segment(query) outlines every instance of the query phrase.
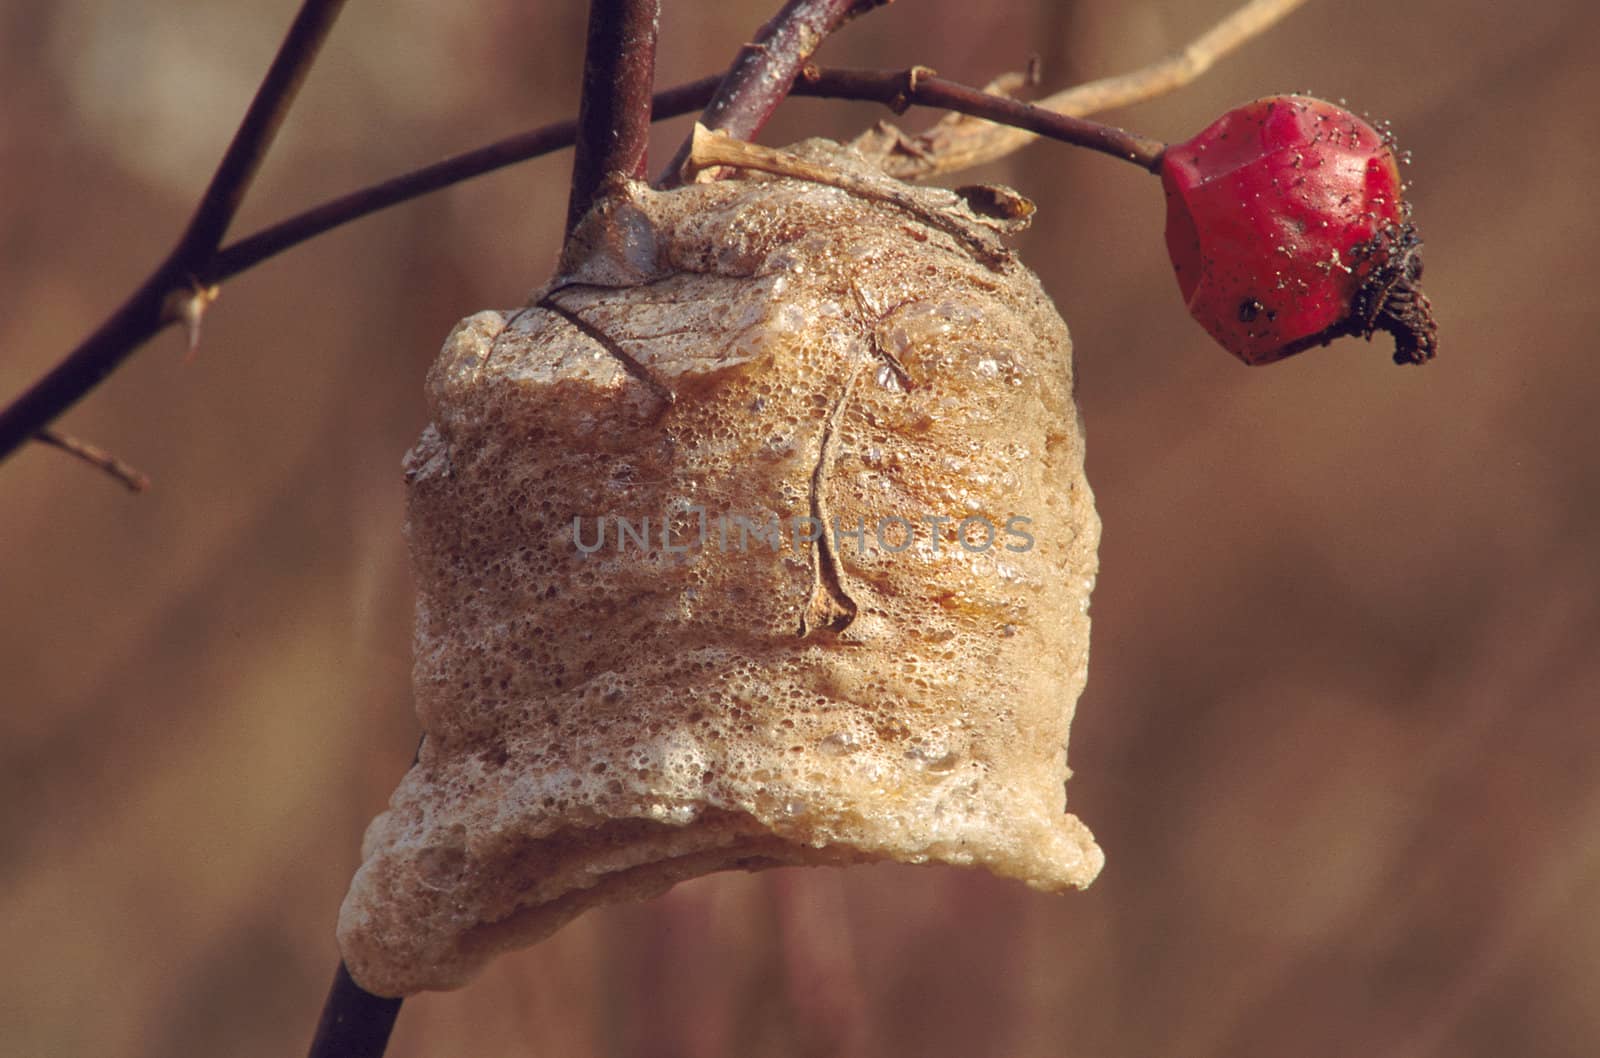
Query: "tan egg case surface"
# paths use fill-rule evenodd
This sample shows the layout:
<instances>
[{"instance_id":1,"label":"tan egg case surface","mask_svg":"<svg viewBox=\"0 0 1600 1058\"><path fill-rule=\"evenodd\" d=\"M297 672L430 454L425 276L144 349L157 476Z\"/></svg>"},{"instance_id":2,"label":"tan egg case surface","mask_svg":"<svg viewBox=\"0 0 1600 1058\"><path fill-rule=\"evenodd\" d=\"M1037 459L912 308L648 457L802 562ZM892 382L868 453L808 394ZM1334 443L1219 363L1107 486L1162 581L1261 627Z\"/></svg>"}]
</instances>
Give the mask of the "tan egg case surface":
<instances>
[{"instance_id":1,"label":"tan egg case surface","mask_svg":"<svg viewBox=\"0 0 1600 1058\"><path fill-rule=\"evenodd\" d=\"M409 537L418 593L414 687L425 738L417 761L371 828L339 921L339 942L355 980L380 995L459 987L496 952L540 940L589 906L656 895L681 880L720 869L888 861L978 866L1050 891L1089 884L1104 860L1089 831L1066 809L1067 741L1074 705L1084 685L1099 523L1086 482L1067 331L1034 277L997 244L994 227L950 192L901 186L830 144L807 143L798 152L899 196L896 202L809 181L755 174L662 192L619 183L574 234L558 276L517 312L475 314L452 332L427 381L432 421L408 456Z\"/></svg>"}]
</instances>

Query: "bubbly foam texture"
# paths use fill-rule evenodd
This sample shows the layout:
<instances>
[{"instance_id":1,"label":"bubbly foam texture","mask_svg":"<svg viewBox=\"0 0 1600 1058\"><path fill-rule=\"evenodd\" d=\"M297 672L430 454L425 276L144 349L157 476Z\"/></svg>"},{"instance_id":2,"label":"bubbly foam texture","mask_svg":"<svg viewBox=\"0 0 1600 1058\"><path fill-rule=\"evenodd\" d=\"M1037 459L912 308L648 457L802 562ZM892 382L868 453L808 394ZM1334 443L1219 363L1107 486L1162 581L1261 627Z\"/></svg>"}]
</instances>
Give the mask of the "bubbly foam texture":
<instances>
[{"instance_id":1,"label":"bubbly foam texture","mask_svg":"<svg viewBox=\"0 0 1600 1058\"><path fill-rule=\"evenodd\" d=\"M426 737L417 762L366 835L361 866L340 915L340 946L358 983L385 996L459 986L497 951L538 940L590 905L660 893L681 879L721 869L888 860L981 866L1050 891L1090 883L1103 860L1086 827L1065 811L1066 739L1085 674L1099 524L1084 476L1066 329L1031 274L1015 262L977 261L965 244L898 207L796 180L753 176L664 192L619 184L581 226L555 279L517 313L482 312L456 326L427 380L433 420L407 458L410 542L418 591L414 693ZM797 517L864 533L795 545ZM968 222L945 192L926 192L926 202ZM649 532L645 543L618 531L617 518Z\"/></svg>"}]
</instances>

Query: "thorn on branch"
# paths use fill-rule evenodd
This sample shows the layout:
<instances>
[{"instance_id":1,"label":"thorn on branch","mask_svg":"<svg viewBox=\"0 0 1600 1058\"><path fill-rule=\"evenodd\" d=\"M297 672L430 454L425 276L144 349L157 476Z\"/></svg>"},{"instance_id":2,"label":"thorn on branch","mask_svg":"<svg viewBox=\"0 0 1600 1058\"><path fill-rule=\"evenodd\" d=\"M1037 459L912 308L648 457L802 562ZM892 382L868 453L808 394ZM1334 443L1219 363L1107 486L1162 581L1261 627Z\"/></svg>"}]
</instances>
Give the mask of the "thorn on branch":
<instances>
[{"instance_id":1,"label":"thorn on branch","mask_svg":"<svg viewBox=\"0 0 1600 1058\"><path fill-rule=\"evenodd\" d=\"M175 322L183 324L187 335L187 349L184 362L192 361L198 349L201 335L201 326L205 313L220 295L220 285L204 285L196 278L190 275L187 289L177 288L169 292L163 303L161 315L161 323Z\"/></svg>"}]
</instances>

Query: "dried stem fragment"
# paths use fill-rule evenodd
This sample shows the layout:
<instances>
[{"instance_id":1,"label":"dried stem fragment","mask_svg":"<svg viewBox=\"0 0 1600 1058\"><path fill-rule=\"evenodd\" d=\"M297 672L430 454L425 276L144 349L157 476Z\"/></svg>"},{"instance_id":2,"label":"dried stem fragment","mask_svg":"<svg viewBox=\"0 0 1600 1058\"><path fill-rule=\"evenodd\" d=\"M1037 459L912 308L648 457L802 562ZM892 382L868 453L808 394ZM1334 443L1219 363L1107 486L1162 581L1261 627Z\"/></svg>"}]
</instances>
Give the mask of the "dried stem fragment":
<instances>
[{"instance_id":1,"label":"dried stem fragment","mask_svg":"<svg viewBox=\"0 0 1600 1058\"><path fill-rule=\"evenodd\" d=\"M706 106L699 123L742 140L753 140L789 93L800 71L824 39L847 20L890 1L886 0L790 0L740 51ZM657 186L676 187L692 143L687 137L663 172Z\"/></svg>"},{"instance_id":2,"label":"dried stem fragment","mask_svg":"<svg viewBox=\"0 0 1600 1058\"><path fill-rule=\"evenodd\" d=\"M696 124L691 139L691 149L684 166L684 177L693 179L717 166L754 170L839 188L859 197L888 204L905 211L924 223L947 232L966 244L975 256L996 269L1011 259L1010 253L989 230L952 217L948 208L931 208L926 199L897 184L836 167L820 165L786 152L741 141Z\"/></svg>"},{"instance_id":3,"label":"dried stem fragment","mask_svg":"<svg viewBox=\"0 0 1600 1058\"><path fill-rule=\"evenodd\" d=\"M109 476L134 493L144 492L151 484L148 476L103 448L52 428L48 428L37 434L37 440L62 450Z\"/></svg>"}]
</instances>

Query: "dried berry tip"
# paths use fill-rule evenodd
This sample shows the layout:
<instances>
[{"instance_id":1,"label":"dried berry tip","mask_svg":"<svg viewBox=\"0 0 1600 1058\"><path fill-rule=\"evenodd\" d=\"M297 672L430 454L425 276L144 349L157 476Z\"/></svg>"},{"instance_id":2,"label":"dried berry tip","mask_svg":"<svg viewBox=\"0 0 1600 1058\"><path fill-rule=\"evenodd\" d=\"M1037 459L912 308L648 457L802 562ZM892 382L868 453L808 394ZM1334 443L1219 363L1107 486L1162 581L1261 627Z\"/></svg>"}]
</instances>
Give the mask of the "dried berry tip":
<instances>
[{"instance_id":1,"label":"dried berry tip","mask_svg":"<svg viewBox=\"0 0 1600 1058\"><path fill-rule=\"evenodd\" d=\"M1370 339L1377 330L1387 331L1395 340L1393 359L1397 365L1426 363L1435 357L1437 350L1437 324L1432 314L1431 304L1419 285L1424 268L1420 253L1422 245L1413 225L1408 222L1386 227L1354 255L1357 261L1370 261L1371 271L1356 296L1348 332Z\"/></svg>"}]
</instances>

